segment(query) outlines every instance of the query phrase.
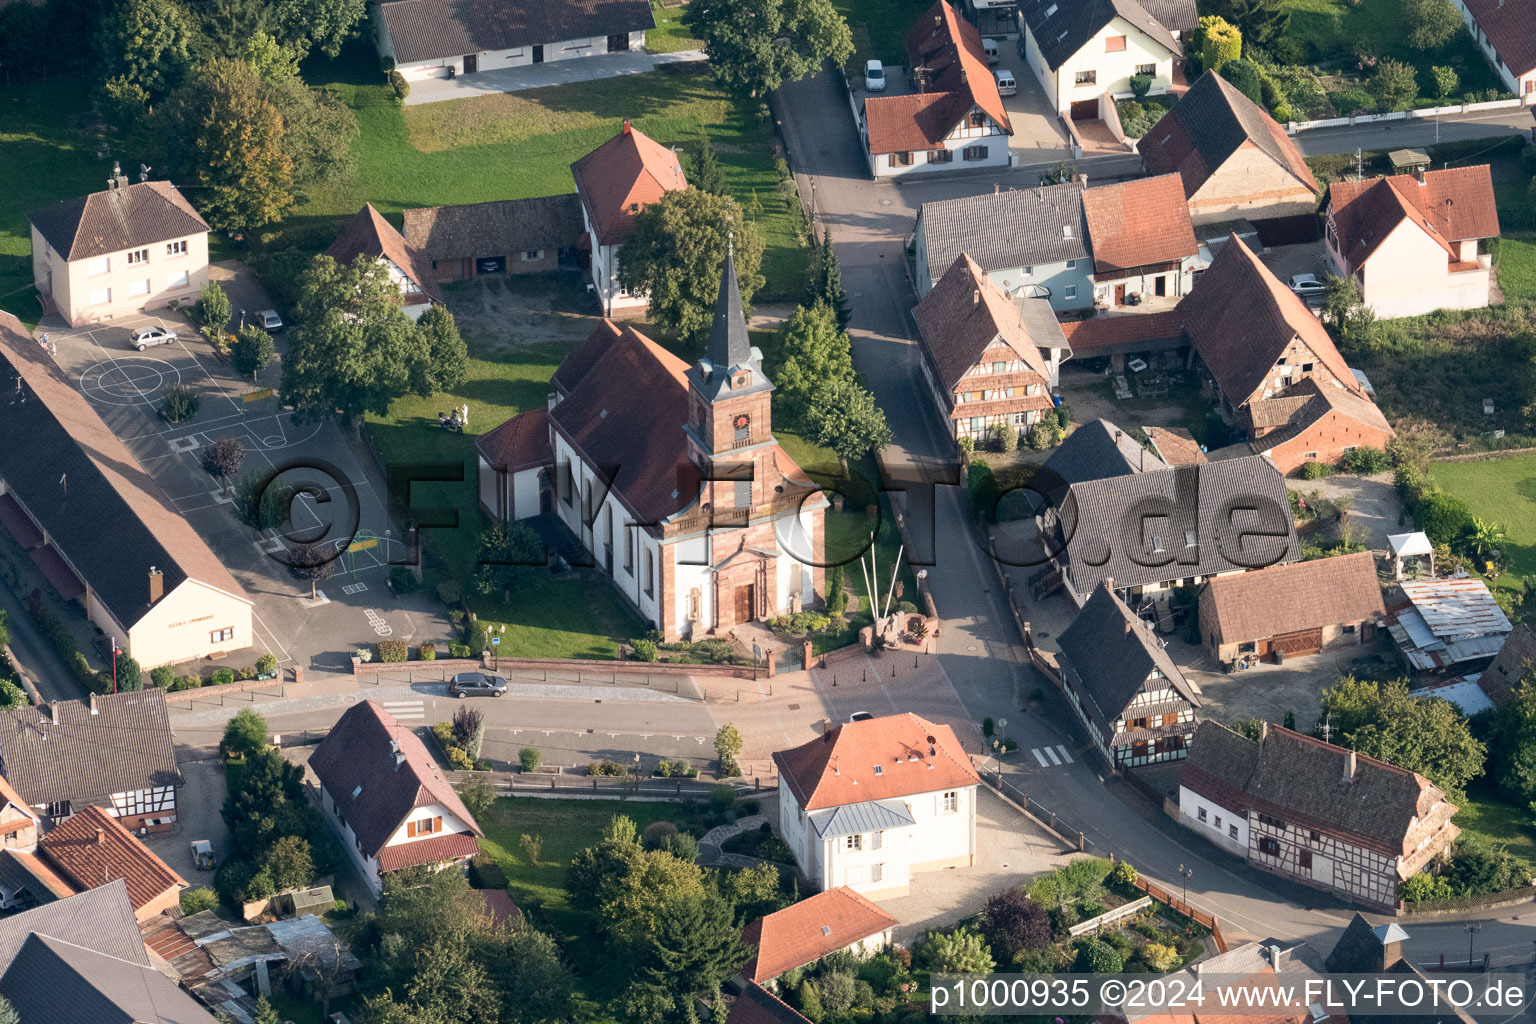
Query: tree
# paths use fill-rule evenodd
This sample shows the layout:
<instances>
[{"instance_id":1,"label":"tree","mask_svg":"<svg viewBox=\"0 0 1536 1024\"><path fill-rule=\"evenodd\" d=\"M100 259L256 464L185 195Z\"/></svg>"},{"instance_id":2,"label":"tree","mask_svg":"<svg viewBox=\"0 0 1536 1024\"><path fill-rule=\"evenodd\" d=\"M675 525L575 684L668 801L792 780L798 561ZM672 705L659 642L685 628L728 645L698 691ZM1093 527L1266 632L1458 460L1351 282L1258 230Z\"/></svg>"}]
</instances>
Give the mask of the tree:
<instances>
[{"instance_id":1,"label":"tree","mask_svg":"<svg viewBox=\"0 0 1536 1024\"><path fill-rule=\"evenodd\" d=\"M478 758L484 733L484 714L476 708L461 704L454 714L451 723L452 734L456 745L465 750L471 758Z\"/></svg>"},{"instance_id":2,"label":"tree","mask_svg":"<svg viewBox=\"0 0 1536 1024\"><path fill-rule=\"evenodd\" d=\"M163 144L171 173L197 189L199 211L214 229L242 234L280 219L294 204L293 160L284 148L285 132L282 114L265 94L266 88L249 64L237 59L213 58L192 75L156 110L149 135Z\"/></svg>"},{"instance_id":3,"label":"tree","mask_svg":"<svg viewBox=\"0 0 1536 1024\"><path fill-rule=\"evenodd\" d=\"M1536 670L1528 669L1514 690L1514 699L1496 713L1490 744L1493 760L1490 773L1494 778L1501 794L1508 800L1536 810Z\"/></svg>"},{"instance_id":4,"label":"tree","mask_svg":"<svg viewBox=\"0 0 1536 1024\"><path fill-rule=\"evenodd\" d=\"M1451 544L1459 541L1472 528L1472 517L1469 507L1458 497L1436 490L1424 496L1412 510L1415 523L1436 544Z\"/></svg>"},{"instance_id":5,"label":"tree","mask_svg":"<svg viewBox=\"0 0 1536 1024\"><path fill-rule=\"evenodd\" d=\"M841 615L847 609L848 597L845 586L845 571L843 565L839 564L831 567L827 570L825 580L825 599L828 613L834 615Z\"/></svg>"},{"instance_id":6,"label":"tree","mask_svg":"<svg viewBox=\"0 0 1536 1024\"><path fill-rule=\"evenodd\" d=\"M816 443L830 448L844 461L853 461L871 451L882 451L891 441L893 436L882 410L875 405L873 395L854 379L827 381L817 388L811 399L806 418L812 440Z\"/></svg>"},{"instance_id":7,"label":"tree","mask_svg":"<svg viewBox=\"0 0 1536 1024\"><path fill-rule=\"evenodd\" d=\"M714 741L714 747L721 766L721 773L723 777L739 774L737 762L743 743L740 733L732 723L726 723L718 728Z\"/></svg>"},{"instance_id":8,"label":"tree","mask_svg":"<svg viewBox=\"0 0 1536 1024\"><path fill-rule=\"evenodd\" d=\"M261 472L257 471L243 477L236 485L232 504L236 516L249 527L259 530L279 528L289 520L292 504L298 492L279 477L269 477Z\"/></svg>"},{"instance_id":9,"label":"tree","mask_svg":"<svg viewBox=\"0 0 1536 1024\"><path fill-rule=\"evenodd\" d=\"M729 194L725 181L723 172L714 148L706 134L701 134L698 140L688 152L687 178L689 185L707 192L724 196Z\"/></svg>"},{"instance_id":10,"label":"tree","mask_svg":"<svg viewBox=\"0 0 1536 1024\"><path fill-rule=\"evenodd\" d=\"M1528 876L1513 859L1504 846L1495 846L1480 836L1464 834L1456 843L1447 877L1459 897L1491 892L1497 892L1527 883Z\"/></svg>"},{"instance_id":11,"label":"tree","mask_svg":"<svg viewBox=\"0 0 1536 1024\"><path fill-rule=\"evenodd\" d=\"M642 851L627 861L626 870L611 881L598 908L603 929L617 948L629 954L637 954L646 949L650 937L658 934L665 912L677 902L705 897L703 869L664 850Z\"/></svg>"},{"instance_id":12,"label":"tree","mask_svg":"<svg viewBox=\"0 0 1536 1024\"><path fill-rule=\"evenodd\" d=\"M32 702L24 689L11 679L0 676L0 708L23 708L29 706Z\"/></svg>"},{"instance_id":13,"label":"tree","mask_svg":"<svg viewBox=\"0 0 1536 1024\"><path fill-rule=\"evenodd\" d=\"M1018 887L1012 887L995 895L985 903L980 930L994 956L1004 963L1011 963L1017 954L1025 950L1041 948L1051 943L1052 929L1048 912L1033 901Z\"/></svg>"},{"instance_id":14,"label":"tree","mask_svg":"<svg viewBox=\"0 0 1536 1024\"><path fill-rule=\"evenodd\" d=\"M364 259L341 265L325 254L318 255L299 280L298 326L293 328L282 370L282 400L303 417L340 416L344 423L356 424L365 413L386 414L391 401L408 393L427 356L420 330L400 308L398 287L390 280L384 263Z\"/></svg>"},{"instance_id":15,"label":"tree","mask_svg":"<svg viewBox=\"0 0 1536 1024\"><path fill-rule=\"evenodd\" d=\"M460 941L437 941L415 949L410 961L410 973L403 985L405 999L417 1012L412 1021L441 1019L452 1024L498 1024L501 1000L485 966L476 959L467 943Z\"/></svg>"},{"instance_id":16,"label":"tree","mask_svg":"<svg viewBox=\"0 0 1536 1024\"><path fill-rule=\"evenodd\" d=\"M1246 43L1261 48L1267 48L1285 36L1289 26L1289 10L1284 0L1215 0L1201 6L1209 14L1219 16L1239 28Z\"/></svg>"},{"instance_id":17,"label":"tree","mask_svg":"<svg viewBox=\"0 0 1536 1024\"><path fill-rule=\"evenodd\" d=\"M833 310L839 328L846 329L850 319L848 299L841 282L840 264L828 230L824 229L823 237L819 245L814 242L811 256L806 301L807 305L825 304Z\"/></svg>"},{"instance_id":18,"label":"tree","mask_svg":"<svg viewBox=\"0 0 1536 1024\"><path fill-rule=\"evenodd\" d=\"M993 957L981 933L962 927L950 932L930 931L921 946L915 951L914 962L932 973L991 973L995 965Z\"/></svg>"},{"instance_id":19,"label":"tree","mask_svg":"<svg viewBox=\"0 0 1536 1024\"><path fill-rule=\"evenodd\" d=\"M268 729L265 717L249 707L241 710L226 724L222 745L227 755L244 756L268 748Z\"/></svg>"},{"instance_id":20,"label":"tree","mask_svg":"<svg viewBox=\"0 0 1536 1024\"><path fill-rule=\"evenodd\" d=\"M286 48L264 30L258 28L246 38L240 55L264 82L270 84L292 80L299 76L298 55L291 50Z\"/></svg>"},{"instance_id":21,"label":"tree","mask_svg":"<svg viewBox=\"0 0 1536 1024\"><path fill-rule=\"evenodd\" d=\"M1430 68L1438 99L1447 99L1456 95L1460 86L1459 76L1453 67L1441 65L1437 65Z\"/></svg>"},{"instance_id":22,"label":"tree","mask_svg":"<svg viewBox=\"0 0 1536 1024\"><path fill-rule=\"evenodd\" d=\"M795 1005L804 1016L813 1021L819 1021L824 1012L819 995L811 979L807 978L801 981L795 994Z\"/></svg>"},{"instance_id":23,"label":"tree","mask_svg":"<svg viewBox=\"0 0 1536 1024\"><path fill-rule=\"evenodd\" d=\"M262 858L263 867L270 873L275 887L279 892L307 886L316 878L308 840L298 836L281 836L269 847Z\"/></svg>"},{"instance_id":24,"label":"tree","mask_svg":"<svg viewBox=\"0 0 1536 1024\"><path fill-rule=\"evenodd\" d=\"M149 102L157 101L178 84L190 63L194 31L184 9L173 0L125 0L112 5L97 37L102 79L140 90Z\"/></svg>"},{"instance_id":25,"label":"tree","mask_svg":"<svg viewBox=\"0 0 1536 1024\"><path fill-rule=\"evenodd\" d=\"M124 651L119 650L115 659L115 681L117 690L121 692L135 692L143 689L142 670L138 662Z\"/></svg>"},{"instance_id":26,"label":"tree","mask_svg":"<svg viewBox=\"0 0 1536 1024\"><path fill-rule=\"evenodd\" d=\"M691 188L666 193L661 200L643 208L633 219L633 225L619 258L618 279L632 293L648 295L649 316L663 329L699 346L706 339L717 299L729 235L733 235L734 259L744 311L750 316L750 300L764 280L759 272L763 245L757 226L743 219L740 209L730 198Z\"/></svg>"},{"instance_id":27,"label":"tree","mask_svg":"<svg viewBox=\"0 0 1536 1024\"><path fill-rule=\"evenodd\" d=\"M1372 96L1376 98L1380 112L1388 112L1411 109L1417 99L1418 89L1416 70L1412 65L1384 57L1378 63L1376 73L1371 79L1367 87Z\"/></svg>"},{"instance_id":28,"label":"tree","mask_svg":"<svg viewBox=\"0 0 1536 1024\"><path fill-rule=\"evenodd\" d=\"M292 177L295 187L301 189L346 177L356 164L352 142L358 133L356 118L343 101L332 91L310 89L297 77L264 82L263 96L282 115L283 125L282 148L292 164Z\"/></svg>"},{"instance_id":29,"label":"tree","mask_svg":"<svg viewBox=\"0 0 1536 1024\"><path fill-rule=\"evenodd\" d=\"M780 329L780 350L782 361L773 378L778 390L797 415L804 416L815 392L825 381L851 379L855 376L851 355L851 341L839 325L833 307L818 301L811 305L798 307Z\"/></svg>"},{"instance_id":30,"label":"tree","mask_svg":"<svg viewBox=\"0 0 1536 1024\"><path fill-rule=\"evenodd\" d=\"M1229 63L1240 58L1242 54L1242 35L1239 29L1222 17L1212 15L1199 18L1201 41L1200 55L1204 69L1208 72L1219 72Z\"/></svg>"},{"instance_id":31,"label":"tree","mask_svg":"<svg viewBox=\"0 0 1536 1024\"><path fill-rule=\"evenodd\" d=\"M740 928L735 921L731 904L714 892L675 900L660 909L642 957L643 977L683 998L716 988L732 975L747 959L748 951L742 942Z\"/></svg>"},{"instance_id":32,"label":"tree","mask_svg":"<svg viewBox=\"0 0 1536 1024\"><path fill-rule=\"evenodd\" d=\"M451 312L444 306L434 303L420 318L416 326L424 356L415 363L411 392L423 398L453 390L465 381L468 375L468 351Z\"/></svg>"},{"instance_id":33,"label":"tree","mask_svg":"<svg viewBox=\"0 0 1536 1024\"><path fill-rule=\"evenodd\" d=\"M849 26L829 0L707 0L689 5L685 23L695 37L702 39L717 80L740 98L759 99L786 82L797 81L820 68L827 58L840 65L846 62L854 50Z\"/></svg>"},{"instance_id":34,"label":"tree","mask_svg":"<svg viewBox=\"0 0 1536 1024\"><path fill-rule=\"evenodd\" d=\"M51 60L55 55L51 42L49 19L42 4L16 4L0 5L0 71L6 75L6 85L10 84L10 73L27 74L44 70L46 61Z\"/></svg>"},{"instance_id":35,"label":"tree","mask_svg":"<svg viewBox=\"0 0 1536 1024\"><path fill-rule=\"evenodd\" d=\"M200 329L206 335L211 337L222 335L226 330L232 316L232 306L227 294L217 281L210 280L201 287L196 309L196 315Z\"/></svg>"},{"instance_id":36,"label":"tree","mask_svg":"<svg viewBox=\"0 0 1536 1024\"><path fill-rule=\"evenodd\" d=\"M477 552L473 586L476 592L483 595L497 594L508 595L520 580L524 578L529 567L545 564L545 550L537 534L526 523L502 521L482 532Z\"/></svg>"},{"instance_id":37,"label":"tree","mask_svg":"<svg viewBox=\"0 0 1536 1024\"><path fill-rule=\"evenodd\" d=\"M231 358L235 369L243 375L250 375L253 380L274 361L276 353L272 337L264 330L252 324L242 328L238 333L231 350Z\"/></svg>"},{"instance_id":38,"label":"tree","mask_svg":"<svg viewBox=\"0 0 1536 1024\"><path fill-rule=\"evenodd\" d=\"M1375 311L1365 304L1359 286L1352 277L1328 275L1325 280L1325 294L1322 312L1323 318L1333 329L1341 345L1359 345L1368 343L1374 335L1376 327Z\"/></svg>"},{"instance_id":39,"label":"tree","mask_svg":"<svg viewBox=\"0 0 1536 1024\"><path fill-rule=\"evenodd\" d=\"M284 44L294 48L302 58L312 47L333 58L338 56L344 43L355 35L367 12L367 0L271 0L272 18L278 37Z\"/></svg>"},{"instance_id":40,"label":"tree","mask_svg":"<svg viewBox=\"0 0 1536 1024\"><path fill-rule=\"evenodd\" d=\"M1471 520L1468 544L1473 553L1479 557L1488 557L1508 538L1501 524L1474 516Z\"/></svg>"},{"instance_id":41,"label":"tree","mask_svg":"<svg viewBox=\"0 0 1536 1024\"><path fill-rule=\"evenodd\" d=\"M213 475L225 478L231 477L240 471L245 455L245 445L238 437L225 437L215 440L202 450L202 464L206 471Z\"/></svg>"},{"instance_id":42,"label":"tree","mask_svg":"<svg viewBox=\"0 0 1536 1024\"><path fill-rule=\"evenodd\" d=\"M1425 776L1454 799L1460 799L1467 782L1483 772L1487 750L1483 743L1474 738L1457 708L1441 698L1425 699L1412 696L1404 680L1377 683L1346 676L1322 694L1322 714L1339 742L1362 753Z\"/></svg>"},{"instance_id":43,"label":"tree","mask_svg":"<svg viewBox=\"0 0 1536 1024\"><path fill-rule=\"evenodd\" d=\"M1226 64L1221 73L1221 77L1256 104L1262 104L1264 72L1254 61L1244 58L1239 58Z\"/></svg>"},{"instance_id":44,"label":"tree","mask_svg":"<svg viewBox=\"0 0 1536 1024\"><path fill-rule=\"evenodd\" d=\"M281 1017L272 1005L266 995L259 995L256 1002L255 1012L253 1017L255 1024L282 1024Z\"/></svg>"},{"instance_id":45,"label":"tree","mask_svg":"<svg viewBox=\"0 0 1536 1024\"><path fill-rule=\"evenodd\" d=\"M496 793L489 781L480 777L475 777L459 787L458 794L471 814L478 819L486 814L494 805Z\"/></svg>"},{"instance_id":46,"label":"tree","mask_svg":"<svg viewBox=\"0 0 1536 1024\"><path fill-rule=\"evenodd\" d=\"M766 862L724 873L719 880L721 892L735 908L739 925L784 908L790 900L781 893L779 869L773 864ZM677 855L679 845L692 838L686 834L675 834L662 839L660 848L667 849Z\"/></svg>"},{"instance_id":47,"label":"tree","mask_svg":"<svg viewBox=\"0 0 1536 1024\"><path fill-rule=\"evenodd\" d=\"M337 553L332 547L316 543L304 543L295 546L289 550L290 574L302 581L311 582L311 601L316 600L317 583L335 576Z\"/></svg>"},{"instance_id":48,"label":"tree","mask_svg":"<svg viewBox=\"0 0 1536 1024\"><path fill-rule=\"evenodd\" d=\"M1415 49L1422 51L1436 50L1444 46L1462 27L1463 21L1454 4L1449 0L1403 0L1403 13L1408 29L1408 42Z\"/></svg>"},{"instance_id":49,"label":"tree","mask_svg":"<svg viewBox=\"0 0 1536 1024\"><path fill-rule=\"evenodd\" d=\"M559 948L551 937L521 922L512 927L503 951L504 967L498 976L502 997L502 1020L508 1024L542 1024L570 1019L573 1008L574 978L560 957Z\"/></svg>"}]
</instances>

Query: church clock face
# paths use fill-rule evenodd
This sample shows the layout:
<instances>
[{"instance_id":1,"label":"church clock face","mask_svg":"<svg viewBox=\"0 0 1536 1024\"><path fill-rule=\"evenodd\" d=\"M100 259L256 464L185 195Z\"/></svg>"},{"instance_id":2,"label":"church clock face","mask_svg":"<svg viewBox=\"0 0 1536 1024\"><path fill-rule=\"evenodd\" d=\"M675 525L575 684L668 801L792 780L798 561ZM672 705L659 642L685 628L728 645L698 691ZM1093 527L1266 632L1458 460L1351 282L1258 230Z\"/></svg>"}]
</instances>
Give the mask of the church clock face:
<instances>
[{"instance_id":1,"label":"church clock face","mask_svg":"<svg viewBox=\"0 0 1536 1024\"><path fill-rule=\"evenodd\" d=\"M749 415L743 413L735 416L733 422L734 429L738 431L745 431L749 429L751 420Z\"/></svg>"}]
</instances>

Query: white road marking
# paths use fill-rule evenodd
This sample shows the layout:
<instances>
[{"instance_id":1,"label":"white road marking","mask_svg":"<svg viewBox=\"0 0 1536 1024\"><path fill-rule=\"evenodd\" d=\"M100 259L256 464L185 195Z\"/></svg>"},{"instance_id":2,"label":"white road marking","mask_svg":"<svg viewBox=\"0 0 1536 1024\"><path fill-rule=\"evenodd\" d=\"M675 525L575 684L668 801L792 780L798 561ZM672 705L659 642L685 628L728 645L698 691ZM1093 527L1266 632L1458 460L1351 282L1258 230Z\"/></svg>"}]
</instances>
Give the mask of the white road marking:
<instances>
[{"instance_id":1,"label":"white road marking","mask_svg":"<svg viewBox=\"0 0 1536 1024\"><path fill-rule=\"evenodd\" d=\"M1073 759L1065 747L1059 744L1056 748L1064 759L1066 763L1073 763Z\"/></svg>"},{"instance_id":2,"label":"white road marking","mask_svg":"<svg viewBox=\"0 0 1536 1024\"><path fill-rule=\"evenodd\" d=\"M1060 766L1062 763L1052 748L1048 747L1043 749L1053 766Z\"/></svg>"},{"instance_id":3,"label":"white road marking","mask_svg":"<svg viewBox=\"0 0 1536 1024\"><path fill-rule=\"evenodd\" d=\"M408 720L425 720L424 701L418 700L416 701L385 701L380 703L395 719Z\"/></svg>"},{"instance_id":4,"label":"white road marking","mask_svg":"<svg viewBox=\"0 0 1536 1024\"><path fill-rule=\"evenodd\" d=\"M1050 765L1041 752L1039 748L1033 748L1031 752L1039 763L1041 767L1049 767Z\"/></svg>"}]
</instances>

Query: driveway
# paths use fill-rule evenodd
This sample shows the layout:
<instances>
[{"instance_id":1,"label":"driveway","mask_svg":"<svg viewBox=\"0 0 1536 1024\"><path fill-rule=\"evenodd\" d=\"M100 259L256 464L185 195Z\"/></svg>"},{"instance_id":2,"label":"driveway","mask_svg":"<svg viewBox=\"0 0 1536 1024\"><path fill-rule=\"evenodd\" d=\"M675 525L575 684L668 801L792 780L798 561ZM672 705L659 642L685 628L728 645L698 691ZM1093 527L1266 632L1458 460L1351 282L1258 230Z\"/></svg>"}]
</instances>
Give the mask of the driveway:
<instances>
[{"instance_id":1,"label":"driveway","mask_svg":"<svg viewBox=\"0 0 1536 1024\"><path fill-rule=\"evenodd\" d=\"M1315 481L1292 480L1287 483L1289 487L1305 494L1315 490L1323 497L1336 501L1347 499L1350 505L1345 521L1346 528L1361 535L1359 539L1374 551L1386 551L1389 547L1387 537L1392 534L1405 532L1410 528L1405 525L1401 500L1393 485L1391 472L1370 477L1339 475Z\"/></svg>"},{"instance_id":2,"label":"driveway","mask_svg":"<svg viewBox=\"0 0 1536 1024\"><path fill-rule=\"evenodd\" d=\"M654 71L662 65L702 61L707 59L703 50L686 50L661 54L631 51L562 60L533 65L485 70L452 78L435 78L411 82L405 105L417 105L626 76Z\"/></svg>"},{"instance_id":3,"label":"driveway","mask_svg":"<svg viewBox=\"0 0 1536 1024\"><path fill-rule=\"evenodd\" d=\"M1007 40L1000 44L1000 60L998 68L1009 70L1013 75L1018 87L1015 95L1002 97L1013 131L1009 146L1018 164L1027 165L1054 162L1069 158L1068 145L1061 128L1060 121L1039 81L1024 59L1018 56L1016 45Z\"/></svg>"},{"instance_id":4,"label":"driveway","mask_svg":"<svg viewBox=\"0 0 1536 1024\"><path fill-rule=\"evenodd\" d=\"M1260 253L1260 261L1282 281L1287 282L1295 275L1309 273L1324 281L1327 273L1326 250L1322 240L1308 243L1271 247ZM1320 305L1320 299L1311 301Z\"/></svg>"},{"instance_id":5,"label":"driveway","mask_svg":"<svg viewBox=\"0 0 1536 1024\"><path fill-rule=\"evenodd\" d=\"M223 859L230 851L229 832L222 818L221 810L226 794L225 772L221 761L214 759L181 762L179 767L185 781L177 793L178 824L172 831L145 836L143 842L193 887L212 886L213 872L197 870L192 860L190 843L195 840L207 840L212 843L216 857Z\"/></svg>"}]
</instances>

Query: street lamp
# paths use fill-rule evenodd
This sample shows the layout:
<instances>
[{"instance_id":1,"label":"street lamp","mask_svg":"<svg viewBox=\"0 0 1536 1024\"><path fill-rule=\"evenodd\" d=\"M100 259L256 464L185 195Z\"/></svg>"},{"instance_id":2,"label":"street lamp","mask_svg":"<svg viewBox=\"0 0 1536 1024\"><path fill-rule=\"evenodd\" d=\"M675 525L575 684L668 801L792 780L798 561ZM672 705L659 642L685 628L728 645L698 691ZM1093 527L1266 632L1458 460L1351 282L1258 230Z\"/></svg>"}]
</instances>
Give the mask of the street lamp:
<instances>
[{"instance_id":1,"label":"street lamp","mask_svg":"<svg viewBox=\"0 0 1536 1024\"><path fill-rule=\"evenodd\" d=\"M1183 900L1186 911L1189 909L1188 898L1188 880L1193 874L1192 868L1187 868L1181 863L1178 867L1178 874L1180 875L1183 888Z\"/></svg>"},{"instance_id":2,"label":"street lamp","mask_svg":"<svg viewBox=\"0 0 1536 1024\"><path fill-rule=\"evenodd\" d=\"M1469 937L1468 967L1470 967L1473 957L1473 950L1475 935L1482 929L1482 922L1468 922L1463 925L1464 929L1467 933Z\"/></svg>"}]
</instances>

